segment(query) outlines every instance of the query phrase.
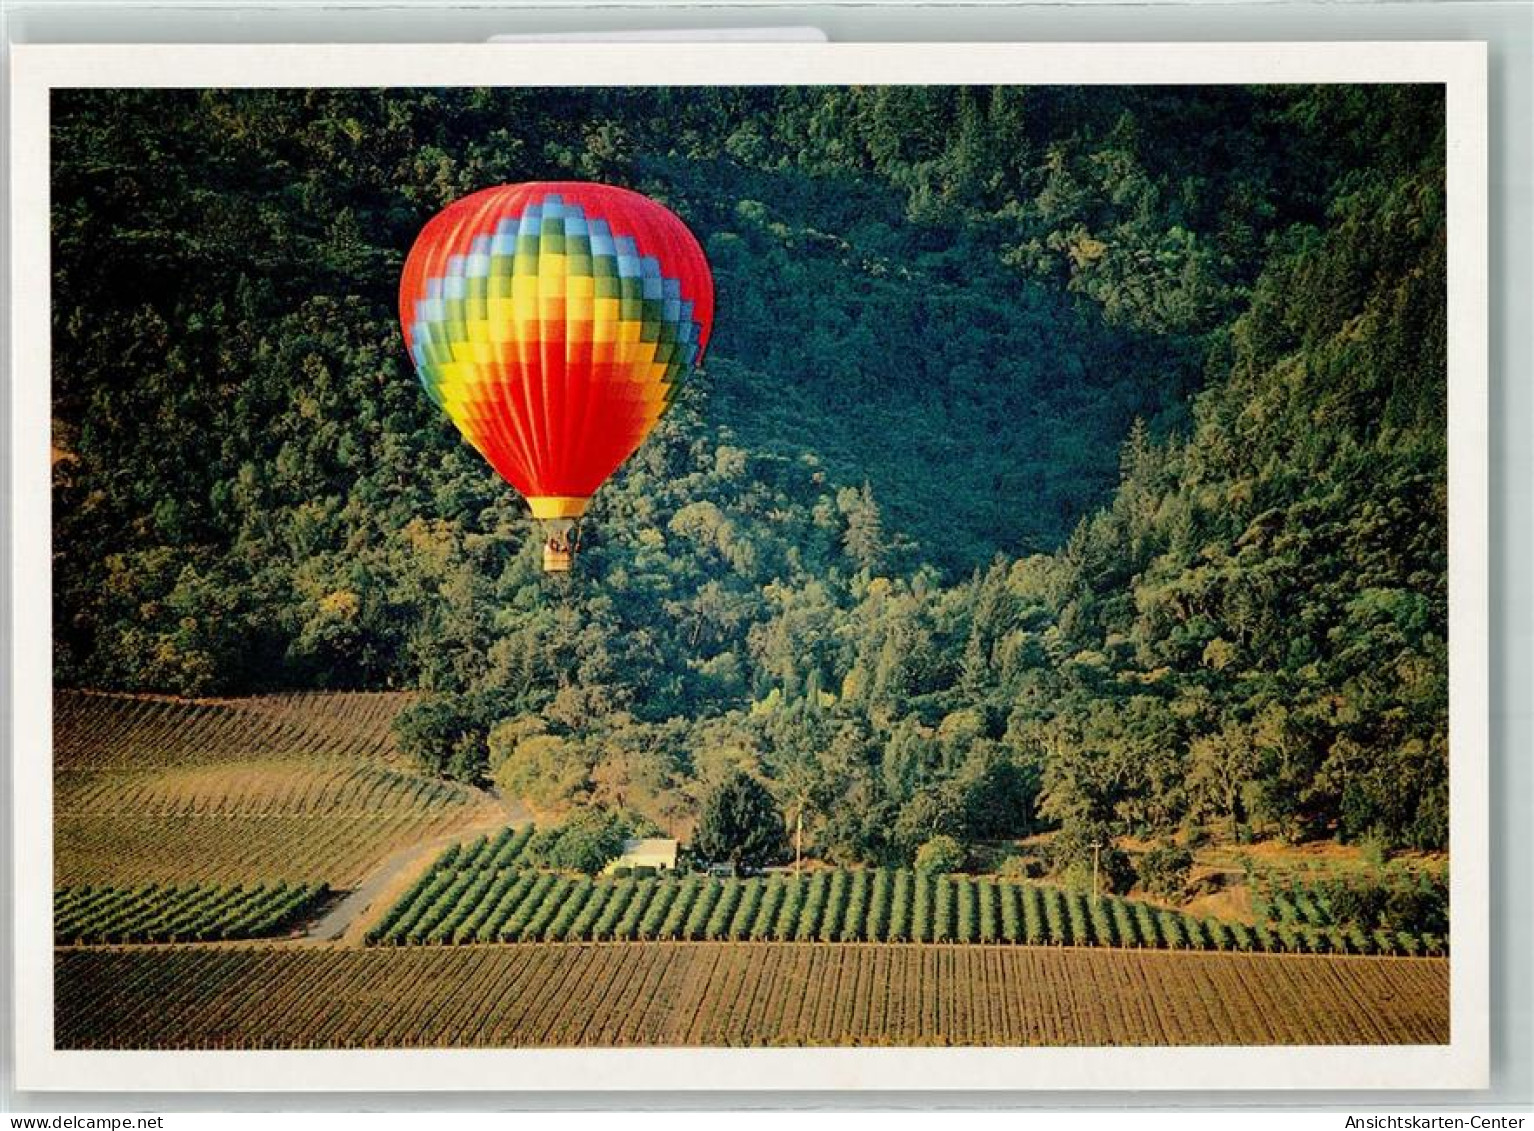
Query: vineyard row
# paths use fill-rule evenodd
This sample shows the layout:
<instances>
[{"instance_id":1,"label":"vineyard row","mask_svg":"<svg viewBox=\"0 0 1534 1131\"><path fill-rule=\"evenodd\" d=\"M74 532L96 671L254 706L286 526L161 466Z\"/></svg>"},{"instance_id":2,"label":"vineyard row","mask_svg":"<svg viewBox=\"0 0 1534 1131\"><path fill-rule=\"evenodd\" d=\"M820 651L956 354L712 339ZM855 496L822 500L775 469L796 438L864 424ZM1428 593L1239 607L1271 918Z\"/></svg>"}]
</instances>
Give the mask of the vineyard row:
<instances>
[{"instance_id":1,"label":"vineyard row","mask_svg":"<svg viewBox=\"0 0 1534 1131\"><path fill-rule=\"evenodd\" d=\"M325 885L292 885L280 883L245 887L202 884L175 886L146 885L134 887L88 886L62 888L54 894L55 941L60 944L174 942L260 938L282 934L304 918L327 893Z\"/></svg>"},{"instance_id":2,"label":"vineyard row","mask_svg":"<svg viewBox=\"0 0 1534 1131\"><path fill-rule=\"evenodd\" d=\"M625 945L373 948L362 950L281 947L84 949L59 951L55 959L57 1047L194 1049L867 1045L985 1045L994 1046L1440 1044L1448 1041L1448 963L1441 960L1364 959L1089 949L641 943Z\"/></svg>"},{"instance_id":3,"label":"vineyard row","mask_svg":"<svg viewBox=\"0 0 1534 1131\"><path fill-rule=\"evenodd\" d=\"M393 718L414 695L397 692L366 693L323 692L224 700L186 700L61 690L54 695L54 732L55 766L75 769L204 763L277 756L335 760L386 759L396 752L391 726Z\"/></svg>"},{"instance_id":4,"label":"vineyard row","mask_svg":"<svg viewBox=\"0 0 1534 1131\"><path fill-rule=\"evenodd\" d=\"M1394 932L1315 928L1297 924L1257 925L1200 918L1117 897L1097 897L1055 887L961 875L930 875L902 870L819 871L805 876L779 874L763 878L588 878L515 866L531 830L526 829L450 852L409 890L368 933L369 943L384 946L486 942L681 941L955 942L1127 947L1280 953L1439 955L1447 952L1447 939Z\"/></svg>"}]
</instances>

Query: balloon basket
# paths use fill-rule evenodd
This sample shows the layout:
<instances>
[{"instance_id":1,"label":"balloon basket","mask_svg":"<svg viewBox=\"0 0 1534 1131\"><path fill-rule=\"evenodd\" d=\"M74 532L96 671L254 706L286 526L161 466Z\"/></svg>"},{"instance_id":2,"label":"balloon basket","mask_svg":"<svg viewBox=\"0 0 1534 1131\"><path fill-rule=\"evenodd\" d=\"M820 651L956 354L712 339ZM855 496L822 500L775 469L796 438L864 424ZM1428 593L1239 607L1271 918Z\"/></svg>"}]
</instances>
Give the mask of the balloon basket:
<instances>
[{"instance_id":1,"label":"balloon basket","mask_svg":"<svg viewBox=\"0 0 1534 1131\"><path fill-rule=\"evenodd\" d=\"M547 573L570 573L573 567L573 562L579 539L579 530L575 520L567 517L543 521L544 538L542 552L543 571Z\"/></svg>"}]
</instances>

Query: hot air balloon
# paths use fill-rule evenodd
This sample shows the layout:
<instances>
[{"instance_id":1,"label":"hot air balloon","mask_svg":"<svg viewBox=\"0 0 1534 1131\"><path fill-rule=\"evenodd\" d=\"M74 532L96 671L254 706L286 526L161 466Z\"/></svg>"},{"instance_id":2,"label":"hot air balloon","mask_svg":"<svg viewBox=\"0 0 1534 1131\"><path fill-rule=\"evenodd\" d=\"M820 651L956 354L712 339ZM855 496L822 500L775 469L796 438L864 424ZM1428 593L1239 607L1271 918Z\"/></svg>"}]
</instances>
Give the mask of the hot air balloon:
<instances>
[{"instance_id":1,"label":"hot air balloon","mask_svg":"<svg viewBox=\"0 0 1534 1131\"><path fill-rule=\"evenodd\" d=\"M405 342L423 386L472 446L525 498L544 527L544 569L568 572L577 542L577 525L595 491L643 442L703 354L711 328L714 302L712 276L698 241L674 213L640 193L587 182L533 182L485 189L452 203L426 224L407 258L400 285L400 313Z\"/></svg>"}]
</instances>

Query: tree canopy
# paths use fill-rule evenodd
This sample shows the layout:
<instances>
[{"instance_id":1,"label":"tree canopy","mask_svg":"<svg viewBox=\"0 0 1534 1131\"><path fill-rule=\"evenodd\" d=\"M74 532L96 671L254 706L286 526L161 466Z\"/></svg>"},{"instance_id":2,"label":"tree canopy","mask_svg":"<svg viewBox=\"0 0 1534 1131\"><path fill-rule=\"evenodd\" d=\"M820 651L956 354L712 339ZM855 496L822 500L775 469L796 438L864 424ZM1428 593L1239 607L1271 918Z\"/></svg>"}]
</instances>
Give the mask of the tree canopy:
<instances>
[{"instance_id":1,"label":"tree canopy","mask_svg":"<svg viewBox=\"0 0 1534 1131\"><path fill-rule=\"evenodd\" d=\"M710 862L728 862L740 867L755 868L776 862L784 847L785 830L782 816L772 795L759 781L738 770L721 782L704 798L698 825L693 841L695 851Z\"/></svg>"}]
</instances>

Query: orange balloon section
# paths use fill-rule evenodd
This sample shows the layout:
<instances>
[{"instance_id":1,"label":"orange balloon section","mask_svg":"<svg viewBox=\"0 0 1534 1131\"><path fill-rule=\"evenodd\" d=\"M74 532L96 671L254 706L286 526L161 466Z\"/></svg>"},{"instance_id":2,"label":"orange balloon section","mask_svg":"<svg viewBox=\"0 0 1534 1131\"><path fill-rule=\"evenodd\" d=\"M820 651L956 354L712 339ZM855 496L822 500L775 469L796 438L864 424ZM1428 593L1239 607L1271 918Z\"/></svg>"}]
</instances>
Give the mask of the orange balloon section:
<instances>
[{"instance_id":1,"label":"orange balloon section","mask_svg":"<svg viewBox=\"0 0 1534 1131\"><path fill-rule=\"evenodd\" d=\"M655 201L629 190L586 182L537 182L484 189L452 204L427 223L409 254L400 285L400 312L405 340L424 388L489 464L528 499L536 518L577 519L598 487L640 446L704 351L712 324L714 296L711 272L698 242L678 217Z\"/></svg>"}]
</instances>

